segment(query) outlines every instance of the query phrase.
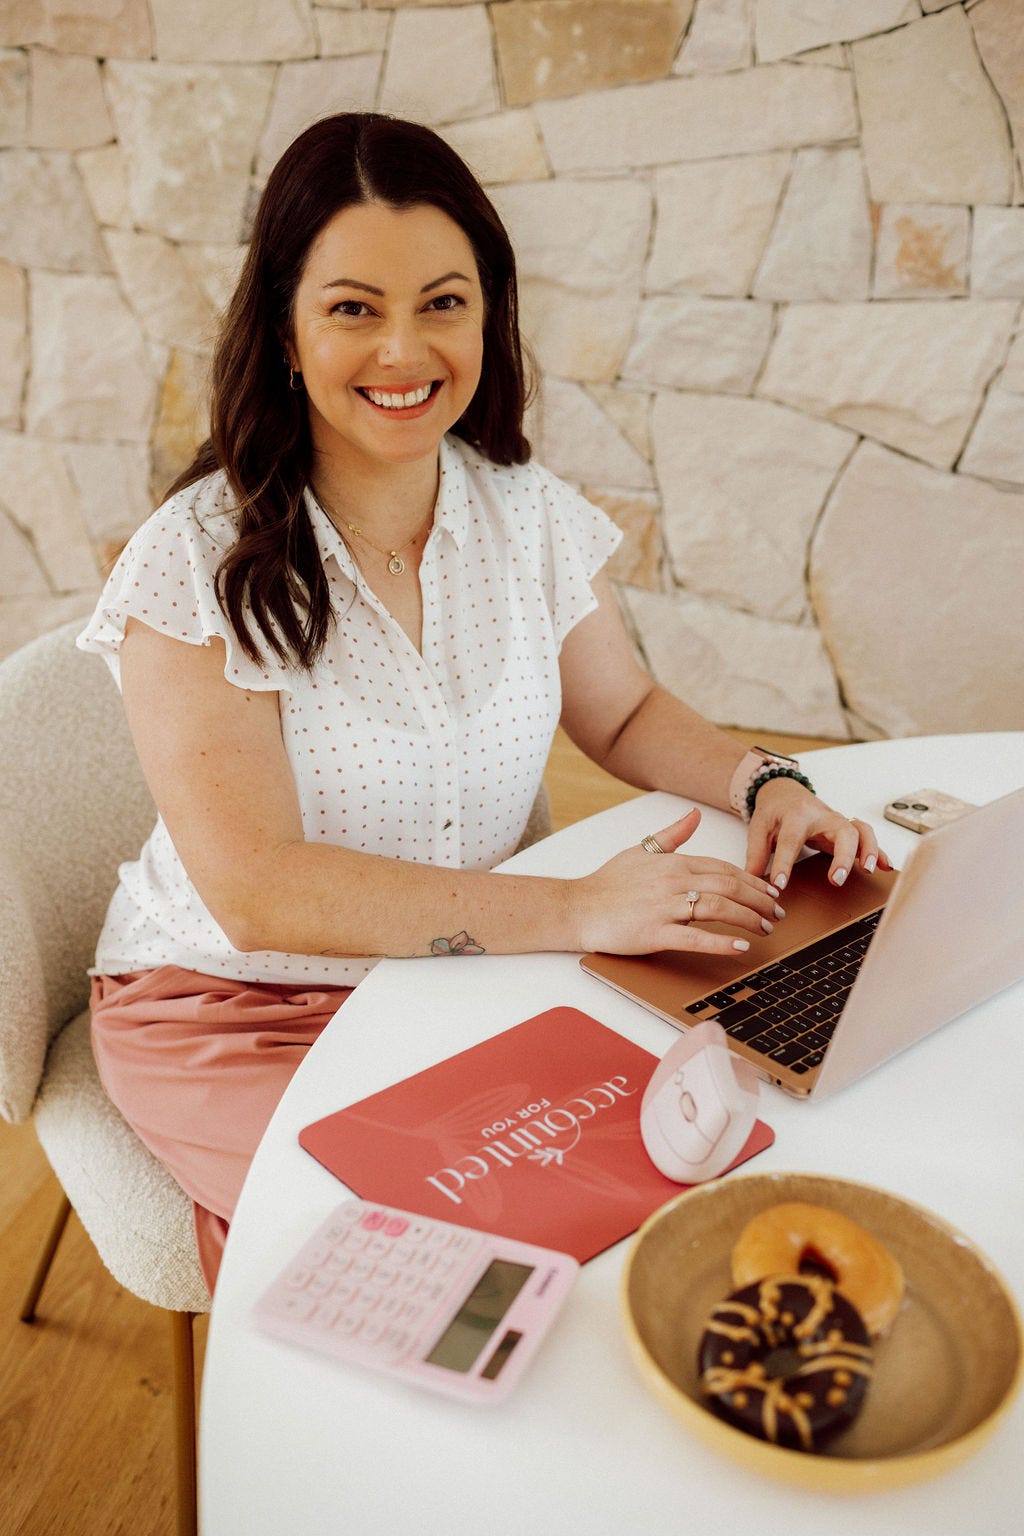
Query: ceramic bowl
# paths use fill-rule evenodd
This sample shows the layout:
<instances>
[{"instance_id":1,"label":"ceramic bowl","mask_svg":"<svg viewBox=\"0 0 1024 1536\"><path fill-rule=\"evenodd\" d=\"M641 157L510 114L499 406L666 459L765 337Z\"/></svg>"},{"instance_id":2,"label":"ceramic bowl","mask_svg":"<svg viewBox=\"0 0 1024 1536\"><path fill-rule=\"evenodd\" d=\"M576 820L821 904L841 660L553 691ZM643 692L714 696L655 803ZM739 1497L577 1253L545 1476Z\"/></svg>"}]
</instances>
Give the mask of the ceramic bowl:
<instances>
[{"instance_id":1,"label":"ceramic bowl","mask_svg":"<svg viewBox=\"0 0 1024 1536\"><path fill-rule=\"evenodd\" d=\"M995 1428L1020 1386L1024 1367L1024 1332L1015 1302L990 1262L969 1240L932 1213L880 1189L831 1177L785 1172L728 1179L690 1189L651 1216L633 1239L624 1271L621 1299L627 1336L634 1359L656 1396L703 1442L757 1472L810 1489L837 1492L875 1491L912 1483L945 1472L969 1456ZM732 1291L730 1253L743 1226L755 1214L781 1201L803 1201L832 1208L857 1221L891 1250L903 1268L906 1288L903 1306L875 1349L875 1370L865 1405L856 1422L821 1453L804 1453L770 1445L727 1424L703 1404L696 1365L699 1341L712 1306Z\"/></svg>"}]
</instances>

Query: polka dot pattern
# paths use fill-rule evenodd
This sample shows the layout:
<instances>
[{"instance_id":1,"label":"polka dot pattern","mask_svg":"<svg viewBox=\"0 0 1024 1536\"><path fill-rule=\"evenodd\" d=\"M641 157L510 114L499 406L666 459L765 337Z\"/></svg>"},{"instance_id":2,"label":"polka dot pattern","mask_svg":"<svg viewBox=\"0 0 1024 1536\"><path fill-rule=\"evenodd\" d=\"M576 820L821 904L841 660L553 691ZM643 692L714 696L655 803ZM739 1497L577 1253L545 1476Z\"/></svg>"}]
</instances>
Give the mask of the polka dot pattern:
<instances>
[{"instance_id":1,"label":"polka dot pattern","mask_svg":"<svg viewBox=\"0 0 1024 1536\"><path fill-rule=\"evenodd\" d=\"M118 652L128 614L190 645L220 636L227 646L226 679L237 686L278 692L283 736L298 792L306 838L416 863L488 869L515 851L539 788L561 706L558 655L563 637L596 604L590 583L621 537L605 515L537 464L498 468L456 439L445 439L441 452L441 478L435 521L419 571L424 605L421 653L365 583L338 531L311 495L306 499L333 599L335 622L326 650L311 674L272 660L258 667L245 658L215 599L214 572L232 536L230 495L219 474L166 502L135 535L112 573L79 645L102 654L118 678ZM160 821L137 862L124 866L101 939L95 968L110 975L169 963L239 979L352 985L373 966L372 960L235 951L202 904Z\"/></svg>"}]
</instances>

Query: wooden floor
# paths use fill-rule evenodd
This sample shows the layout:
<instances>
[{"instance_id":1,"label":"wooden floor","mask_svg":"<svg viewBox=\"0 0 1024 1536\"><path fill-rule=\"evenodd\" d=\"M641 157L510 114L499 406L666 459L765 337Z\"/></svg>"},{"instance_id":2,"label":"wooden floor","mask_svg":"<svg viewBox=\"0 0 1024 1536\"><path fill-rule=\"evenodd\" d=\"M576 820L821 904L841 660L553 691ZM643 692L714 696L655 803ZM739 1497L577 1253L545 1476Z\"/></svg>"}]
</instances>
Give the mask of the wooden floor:
<instances>
[{"instance_id":1,"label":"wooden floor","mask_svg":"<svg viewBox=\"0 0 1024 1536\"><path fill-rule=\"evenodd\" d=\"M0 1536L171 1536L174 1530L172 1460L170 1346L165 1315L121 1289L104 1269L73 1214L32 1325L17 1321L23 1293L60 1193L30 1126L10 1127L0 1121L0 1436ZM591 764L560 735L553 751L547 777L556 829L637 793ZM829 743L757 734L759 743L789 753ZM196 1326L200 1358L205 1335L205 1319ZM736 732L748 745L756 738Z\"/></svg>"}]
</instances>

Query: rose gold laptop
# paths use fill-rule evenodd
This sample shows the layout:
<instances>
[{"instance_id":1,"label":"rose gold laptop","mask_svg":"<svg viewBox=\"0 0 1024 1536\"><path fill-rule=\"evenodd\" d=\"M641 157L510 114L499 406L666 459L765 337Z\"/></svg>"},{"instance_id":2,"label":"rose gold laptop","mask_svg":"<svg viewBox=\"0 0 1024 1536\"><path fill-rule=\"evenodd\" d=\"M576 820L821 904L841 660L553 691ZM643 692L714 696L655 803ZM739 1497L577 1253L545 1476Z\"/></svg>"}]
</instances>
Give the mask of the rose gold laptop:
<instances>
[{"instance_id":1,"label":"rose gold laptop","mask_svg":"<svg viewBox=\"0 0 1024 1536\"><path fill-rule=\"evenodd\" d=\"M681 1029L713 1017L724 1026L734 1052L753 1064L761 1076L794 1096L820 1098L850 1083L989 996L1024 977L1024 792L1022 788L921 837L899 874L853 872L840 891L826 884L827 859L817 855L797 863L783 899L787 914L771 934L734 959L664 952L634 958L591 953L580 960L583 969Z\"/></svg>"}]
</instances>

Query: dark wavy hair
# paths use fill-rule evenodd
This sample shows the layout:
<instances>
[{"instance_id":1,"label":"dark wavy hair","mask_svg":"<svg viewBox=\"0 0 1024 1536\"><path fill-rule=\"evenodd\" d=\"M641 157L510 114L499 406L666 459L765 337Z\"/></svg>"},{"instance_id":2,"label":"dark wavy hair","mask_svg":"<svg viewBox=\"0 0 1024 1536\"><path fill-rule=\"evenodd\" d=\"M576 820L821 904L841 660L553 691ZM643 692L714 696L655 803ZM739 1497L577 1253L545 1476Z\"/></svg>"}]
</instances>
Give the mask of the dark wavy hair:
<instances>
[{"instance_id":1,"label":"dark wavy hair","mask_svg":"<svg viewBox=\"0 0 1024 1536\"><path fill-rule=\"evenodd\" d=\"M237 538L218 569L216 594L247 656L260 662L264 644L280 658L309 669L322 650L332 625L330 595L303 496L312 470L312 448L305 394L290 389L285 344L291 335L294 297L313 243L326 224L347 206L374 201L399 210L428 203L444 211L466 234L475 254L485 302L482 376L474 396L452 431L498 465L526 462L531 448L523 433L523 415L529 392L519 325L515 259L509 238L493 205L466 164L437 134L420 125L375 113L343 113L318 121L291 144L273 169L259 203L242 272L222 324L212 364L210 435L168 491L169 496L216 470L223 470L236 500Z\"/></svg>"}]
</instances>

